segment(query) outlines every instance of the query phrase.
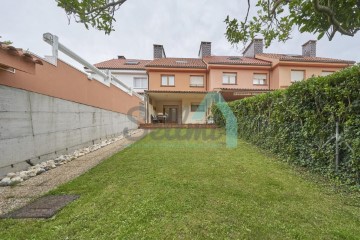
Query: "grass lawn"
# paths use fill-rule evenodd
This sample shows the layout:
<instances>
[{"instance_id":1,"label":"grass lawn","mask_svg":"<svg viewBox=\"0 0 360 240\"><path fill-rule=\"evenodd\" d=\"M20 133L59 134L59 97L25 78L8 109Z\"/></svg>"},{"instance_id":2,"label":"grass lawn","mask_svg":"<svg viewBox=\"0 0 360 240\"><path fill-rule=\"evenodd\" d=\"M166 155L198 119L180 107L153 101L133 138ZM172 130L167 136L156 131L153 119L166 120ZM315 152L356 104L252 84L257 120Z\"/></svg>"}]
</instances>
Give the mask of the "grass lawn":
<instances>
[{"instance_id":1,"label":"grass lawn","mask_svg":"<svg viewBox=\"0 0 360 240\"><path fill-rule=\"evenodd\" d=\"M188 130L200 134L215 131L216 139L188 138L190 132L182 129L179 136L175 137L176 130L161 130L155 131L140 141L108 159L82 176L54 190L49 194L81 194L80 198L66 207L53 218L46 220L0 220L0 239L162 239L352 239L360 239L360 204L358 196L336 193L327 186L308 180L287 164L282 162L253 146L240 140L236 149L226 149L223 130Z\"/></svg>"}]
</instances>

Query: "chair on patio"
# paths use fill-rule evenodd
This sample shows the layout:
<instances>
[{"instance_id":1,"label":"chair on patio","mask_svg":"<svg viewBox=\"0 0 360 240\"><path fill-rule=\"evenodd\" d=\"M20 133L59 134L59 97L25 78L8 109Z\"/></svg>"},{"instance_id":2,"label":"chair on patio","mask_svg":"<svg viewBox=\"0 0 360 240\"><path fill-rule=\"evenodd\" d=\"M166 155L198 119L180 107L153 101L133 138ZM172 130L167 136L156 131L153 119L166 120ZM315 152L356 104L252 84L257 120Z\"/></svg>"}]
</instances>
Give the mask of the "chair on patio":
<instances>
[{"instance_id":1,"label":"chair on patio","mask_svg":"<svg viewBox=\"0 0 360 240\"><path fill-rule=\"evenodd\" d=\"M157 118L160 124L161 123L166 123L166 120L168 116L167 113L163 114L164 113L158 113Z\"/></svg>"},{"instance_id":2,"label":"chair on patio","mask_svg":"<svg viewBox=\"0 0 360 240\"><path fill-rule=\"evenodd\" d=\"M156 118L158 117L151 114L151 122L154 123L159 123L160 122L158 118Z\"/></svg>"}]
</instances>

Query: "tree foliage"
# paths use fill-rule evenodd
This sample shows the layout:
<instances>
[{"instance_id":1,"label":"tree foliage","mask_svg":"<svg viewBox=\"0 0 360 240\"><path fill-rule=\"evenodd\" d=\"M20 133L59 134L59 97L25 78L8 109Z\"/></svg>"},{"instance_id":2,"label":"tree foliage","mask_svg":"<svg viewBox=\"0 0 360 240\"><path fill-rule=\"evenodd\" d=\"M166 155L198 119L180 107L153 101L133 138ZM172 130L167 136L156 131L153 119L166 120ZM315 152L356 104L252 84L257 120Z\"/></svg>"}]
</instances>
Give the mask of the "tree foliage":
<instances>
[{"instance_id":1,"label":"tree foliage","mask_svg":"<svg viewBox=\"0 0 360 240\"><path fill-rule=\"evenodd\" d=\"M235 44L242 42L244 44L260 34L264 37L267 48L273 40L283 41L284 42L290 38L292 30L297 27L301 33L306 32L312 33L317 35L318 39L322 38L326 35L331 42L336 33L338 33L349 36L353 36L360 30L360 0L267 0L257 0L256 6L257 12L251 19L250 14L252 8L250 0L248 0L248 5L247 14L244 20L232 19L228 16L225 20L226 25L226 37L230 43Z\"/></svg>"},{"instance_id":2,"label":"tree foliage","mask_svg":"<svg viewBox=\"0 0 360 240\"><path fill-rule=\"evenodd\" d=\"M68 17L69 23L73 17L76 22L83 23L88 30L89 25L99 30L104 31L107 35L114 31L113 24L115 21L114 14L126 0L56 0L58 6L64 9Z\"/></svg>"},{"instance_id":3,"label":"tree foliage","mask_svg":"<svg viewBox=\"0 0 360 240\"><path fill-rule=\"evenodd\" d=\"M295 83L285 90L280 90L247 98L228 103L237 119L239 136L254 143L262 148L267 149L278 155L285 160L321 173L326 176L336 177L346 183L360 186L360 96L359 92L360 86L360 64L324 77L314 77L302 82ZM226 122L226 116L219 110L219 106L215 105L212 110L215 122L220 126L224 127ZM335 135L336 123L338 123L340 136L339 147L339 160L338 170L336 170L336 158Z\"/></svg>"}]
</instances>

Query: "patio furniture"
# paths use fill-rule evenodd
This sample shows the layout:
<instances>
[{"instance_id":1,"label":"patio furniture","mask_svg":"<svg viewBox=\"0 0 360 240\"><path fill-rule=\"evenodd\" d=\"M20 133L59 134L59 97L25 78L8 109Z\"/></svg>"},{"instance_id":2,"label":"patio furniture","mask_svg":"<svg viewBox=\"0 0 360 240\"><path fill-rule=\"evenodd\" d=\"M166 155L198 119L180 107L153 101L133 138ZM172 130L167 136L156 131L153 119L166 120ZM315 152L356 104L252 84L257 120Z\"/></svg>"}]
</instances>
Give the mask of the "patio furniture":
<instances>
[{"instance_id":1,"label":"patio furniture","mask_svg":"<svg viewBox=\"0 0 360 240\"><path fill-rule=\"evenodd\" d=\"M154 123L158 123L161 121L157 118L158 117L151 114L151 122Z\"/></svg>"},{"instance_id":2,"label":"patio furniture","mask_svg":"<svg viewBox=\"0 0 360 240\"><path fill-rule=\"evenodd\" d=\"M157 117L159 121L159 122L166 123L167 115L167 114L158 113Z\"/></svg>"}]
</instances>

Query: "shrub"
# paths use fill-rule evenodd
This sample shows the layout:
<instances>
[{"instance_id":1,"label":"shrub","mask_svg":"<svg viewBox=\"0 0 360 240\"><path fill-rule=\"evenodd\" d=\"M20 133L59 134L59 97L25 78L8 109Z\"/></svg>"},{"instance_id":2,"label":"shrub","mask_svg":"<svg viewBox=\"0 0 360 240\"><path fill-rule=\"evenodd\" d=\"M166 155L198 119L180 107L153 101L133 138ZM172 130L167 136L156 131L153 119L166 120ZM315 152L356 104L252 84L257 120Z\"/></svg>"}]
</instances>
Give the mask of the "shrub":
<instances>
[{"instance_id":1,"label":"shrub","mask_svg":"<svg viewBox=\"0 0 360 240\"><path fill-rule=\"evenodd\" d=\"M336 177L348 184L359 184L360 180L360 64L324 77L313 77L305 81L295 83L285 90L280 90L228 103L238 120L238 135L254 143L279 155L286 160L309 168L327 176ZM339 125L339 130L341 138L339 142L339 160L338 171L335 171L335 137L336 121ZM216 104L212 109L215 123L222 127L225 127L225 119Z\"/></svg>"}]
</instances>

